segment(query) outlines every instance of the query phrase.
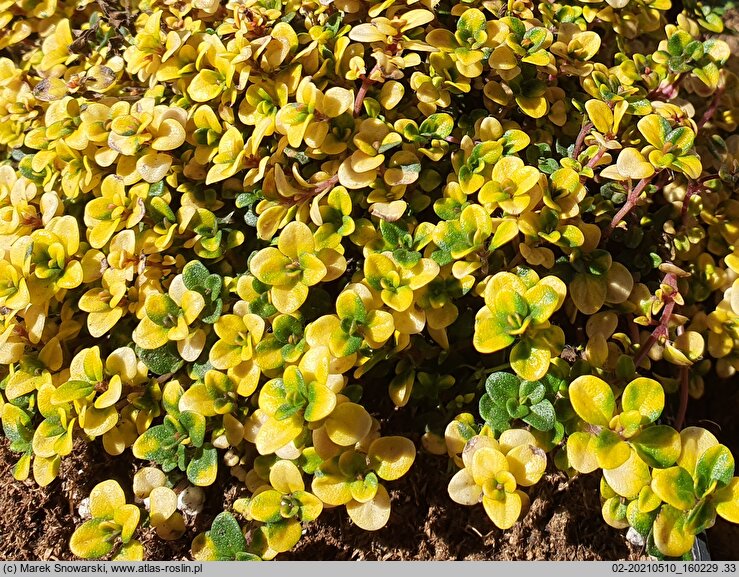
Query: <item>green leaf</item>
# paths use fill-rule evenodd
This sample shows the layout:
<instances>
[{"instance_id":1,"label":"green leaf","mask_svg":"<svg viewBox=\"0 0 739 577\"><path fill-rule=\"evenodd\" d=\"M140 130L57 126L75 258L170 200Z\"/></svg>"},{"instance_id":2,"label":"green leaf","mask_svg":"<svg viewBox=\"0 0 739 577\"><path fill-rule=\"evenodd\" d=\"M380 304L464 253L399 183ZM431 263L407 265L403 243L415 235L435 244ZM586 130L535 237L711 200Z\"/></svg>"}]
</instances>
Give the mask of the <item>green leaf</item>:
<instances>
[{"instance_id":1,"label":"green leaf","mask_svg":"<svg viewBox=\"0 0 739 577\"><path fill-rule=\"evenodd\" d=\"M526 27L521 20L515 17L508 18L509 26L513 32L519 39L523 38L526 31Z\"/></svg>"},{"instance_id":2,"label":"green leaf","mask_svg":"<svg viewBox=\"0 0 739 577\"><path fill-rule=\"evenodd\" d=\"M87 396L94 391L94 383L90 383L86 381L71 380L61 385L52 393L51 400L52 404L61 404L85 398Z\"/></svg>"},{"instance_id":3,"label":"green leaf","mask_svg":"<svg viewBox=\"0 0 739 577\"><path fill-rule=\"evenodd\" d=\"M526 300L529 304L529 315L534 323L544 323L552 315L559 305L559 297L553 288L542 283L540 283L527 290L525 296Z\"/></svg>"},{"instance_id":4,"label":"green leaf","mask_svg":"<svg viewBox=\"0 0 739 577\"><path fill-rule=\"evenodd\" d=\"M640 377L630 382L626 387L623 392L621 400L624 412L631 411L637 411L649 422L653 422L657 420L663 411L665 399L665 395L662 385L653 379Z\"/></svg>"},{"instance_id":5,"label":"green leaf","mask_svg":"<svg viewBox=\"0 0 739 577\"><path fill-rule=\"evenodd\" d=\"M676 508L683 511L691 509L694 505L696 501L693 479L685 469L676 466L665 469L658 469L653 471L651 485L652 491L663 501Z\"/></svg>"},{"instance_id":6,"label":"green leaf","mask_svg":"<svg viewBox=\"0 0 739 577\"><path fill-rule=\"evenodd\" d=\"M419 133L424 136L437 138L438 139L444 139L450 135L454 128L454 120L451 115L444 113L435 113L426 118L421 124L419 128Z\"/></svg>"},{"instance_id":7,"label":"green leaf","mask_svg":"<svg viewBox=\"0 0 739 577\"><path fill-rule=\"evenodd\" d=\"M98 559L107 555L113 550L115 543L113 536L116 526L109 521L102 519L92 519L87 521L75 530L71 537L69 545L72 553L78 557L85 559Z\"/></svg>"},{"instance_id":8,"label":"green leaf","mask_svg":"<svg viewBox=\"0 0 739 577\"><path fill-rule=\"evenodd\" d=\"M176 442L173 435L174 432L164 425L157 425L144 432L135 442L132 448L133 455L138 459L149 460L164 464L165 460L173 458L176 452Z\"/></svg>"},{"instance_id":9,"label":"green leaf","mask_svg":"<svg viewBox=\"0 0 739 577\"><path fill-rule=\"evenodd\" d=\"M135 347L136 355L146 366L151 372L157 375L162 375L175 372L181 368L185 362L180 356L174 343L171 342L161 347L154 349L143 349L138 346Z\"/></svg>"},{"instance_id":10,"label":"green leaf","mask_svg":"<svg viewBox=\"0 0 739 577\"><path fill-rule=\"evenodd\" d=\"M647 512L640 511L637 499L629 503L627 507L627 520L632 527L643 537L647 536L651 530L654 520L658 514L658 510Z\"/></svg>"},{"instance_id":11,"label":"green leaf","mask_svg":"<svg viewBox=\"0 0 739 577\"><path fill-rule=\"evenodd\" d=\"M221 512L214 520L208 535L213 542L219 557L224 560L228 560L235 559L237 553L245 551L247 544L239 524L233 515L228 512Z\"/></svg>"},{"instance_id":12,"label":"green leaf","mask_svg":"<svg viewBox=\"0 0 739 577\"><path fill-rule=\"evenodd\" d=\"M723 445L716 445L706 450L697 461L695 473L695 484L696 494L701 498L715 489L727 486L731 481L734 473L735 465L734 459L729 449Z\"/></svg>"},{"instance_id":13,"label":"green leaf","mask_svg":"<svg viewBox=\"0 0 739 577\"><path fill-rule=\"evenodd\" d=\"M692 534L696 535L713 526L715 522L716 514L716 510L713 503L710 499L703 499L689 512L686 521L686 531Z\"/></svg>"},{"instance_id":14,"label":"green leaf","mask_svg":"<svg viewBox=\"0 0 739 577\"><path fill-rule=\"evenodd\" d=\"M538 51L547 38L547 33L546 29L539 27L534 27L526 31L524 35L524 41L527 40L531 43L527 50L529 54Z\"/></svg>"},{"instance_id":15,"label":"green leaf","mask_svg":"<svg viewBox=\"0 0 739 577\"><path fill-rule=\"evenodd\" d=\"M584 273L578 273L568 287L570 296L578 310L584 314L591 315L599 311L605 302L607 291L607 281L602 277L597 277Z\"/></svg>"},{"instance_id":16,"label":"green leaf","mask_svg":"<svg viewBox=\"0 0 739 577\"><path fill-rule=\"evenodd\" d=\"M198 450L187 466L187 475L188 479L193 485L200 486L208 486L214 484L218 470L218 457L217 450L209 444L205 444L202 448Z\"/></svg>"},{"instance_id":17,"label":"green leaf","mask_svg":"<svg viewBox=\"0 0 739 577\"><path fill-rule=\"evenodd\" d=\"M491 428L496 431L502 431L508 429L510 424L510 417L504 405L496 403L490 395L486 394L480 399L479 408L480 415Z\"/></svg>"},{"instance_id":18,"label":"green leaf","mask_svg":"<svg viewBox=\"0 0 739 577\"><path fill-rule=\"evenodd\" d=\"M519 397L522 403L535 404L543 400L546 393L546 390L543 384L538 381L523 381L520 386L519 393Z\"/></svg>"},{"instance_id":19,"label":"green leaf","mask_svg":"<svg viewBox=\"0 0 739 577\"><path fill-rule=\"evenodd\" d=\"M151 321L160 326L164 326L165 321L168 317L172 317L176 318L180 312L180 308L177 304L169 295L160 293L155 293L148 296L145 303L145 310L146 314Z\"/></svg>"},{"instance_id":20,"label":"green leaf","mask_svg":"<svg viewBox=\"0 0 739 577\"><path fill-rule=\"evenodd\" d=\"M691 129L685 126L681 126L671 131L667 136L666 141L672 144L679 149L682 154L686 153L693 147L695 135Z\"/></svg>"},{"instance_id":21,"label":"green leaf","mask_svg":"<svg viewBox=\"0 0 739 577\"><path fill-rule=\"evenodd\" d=\"M206 430L206 420L204 416L198 413L191 411L183 411L180 415L180 422L186 429L190 438L191 444L195 447L199 447L203 444Z\"/></svg>"},{"instance_id":22,"label":"green leaf","mask_svg":"<svg viewBox=\"0 0 739 577\"><path fill-rule=\"evenodd\" d=\"M182 271L185 287L190 290L195 290L199 287L205 286L205 283L210 274L207 268L199 261L191 261L186 264Z\"/></svg>"},{"instance_id":23,"label":"green leaf","mask_svg":"<svg viewBox=\"0 0 739 577\"><path fill-rule=\"evenodd\" d=\"M465 11L459 18L457 22L457 36L461 39L463 43L470 43L471 40L475 40L481 34L485 31L487 25L485 16L480 10L472 8Z\"/></svg>"},{"instance_id":24,"label":"green leaf","mask_svg":"<svg viewBox=\"0 0 739 577\"><path fill-rule=\"evenodd\" d=\"M606 500L602 507L602 515L607 524L616 528L624 528L627 524L626 520L627 516L627 505L618 497L613 497Z\"/></svg>"},{"instance_id":25,"label":"green leaf","mask_svg":"<svg viewBox=\"0 0 739 577\"><path fill-rule=\"evenodd\" d=\"M529 407L530 413L525 417L522 420L536 429L540 431L546 431L550 430L554 427L556 419L556 414L553 406L549 400L545 399L540 402Z\"/></svg>"},{"instance_id":26,"label":"green leaf","mask_svg":"<svg viewBox=\"0 0 739 577\"><path fill-rule=\"evenodd\" d=\"M255 554L246 552L237 552L235 556L235 561L262 561L261 557Z\"/></svg>"},{"instance_id":27,"label":"green leaf","mask_svg":"<svg viewBox=\"0 0 739 577\"><path fill-rule=\"evenodd\" d=\"M680 32L674 34L668 39L667 46L667 51L673 56L681 56L689 40L689 35L683 31L678 31Z\"/></svg>"},{"instance_id":28,"label":"green leaf","mask_svg":"<svg viewBox=\"0 0 739 577\"><path fill-rule=\"evenodd\" d=\"M528 408L524 405L520 405L518 399L513 398L506 401L506 409L508 413L512 419L519 419L525 417L529 412Z\"/></svg>"},{"instance_id":29,"label":"green leaf","mask_svg":"<svg viewBox=\"0 0 739 577\"><path fill-rule=\"evenodd\" d=\"M210 274L205 280L204 284L202 288L205 289L206 294L210 295L210 301L215 302L220 295L223 285L223 281L222 277L216 274Z\"/></svg>"},{"instance_id":30,"label":"green leaf","mask_svg":"<svg viewBox=\"0 0 739 577\"><path fill-rule=\"evenodd\" d=\"M544 384L547 390L547 394L551 395L555 395L565 388L567 384L567 381L559 376L552 369L539 381Z\"/></svg>"},{"instance_id":31,"label":"green leaf","mask_svg":"<svg viewBox=\"0 0 739 577\"><path fill-rule=\"evenodd\" d=\"M397 249L393 251L393 256L396 261L401 265L406 268L411 268L417 264L420 260L422 256L420 252L404 249Z\"/></svg>"},{"instance_id":32,"label":"green leaf","mask_svg":"<svg viewBox=\"0 0 739 577\"><path fill-rule=\"evenodd\" d=\"M514 398L518 399L520 385L521 381L519 377L513 374L505 372L496 372L489 375L486 381L485 386L488 395L499 404L503 404L507 399Z\"/></svg>"},{"instance_id":33,"label":"green leaf","mask_svg":"<svg viewBox=\"0 0 739 577\"><path fill-rule=\"evenodd\" d=\"M656 468L664 468L675 464L681 452L681 442L679 433L671 427L663 425L657 425L645 429L631 439L631 444L636 450L638 455L649 465Z\"/></svg>"}]
</instances>

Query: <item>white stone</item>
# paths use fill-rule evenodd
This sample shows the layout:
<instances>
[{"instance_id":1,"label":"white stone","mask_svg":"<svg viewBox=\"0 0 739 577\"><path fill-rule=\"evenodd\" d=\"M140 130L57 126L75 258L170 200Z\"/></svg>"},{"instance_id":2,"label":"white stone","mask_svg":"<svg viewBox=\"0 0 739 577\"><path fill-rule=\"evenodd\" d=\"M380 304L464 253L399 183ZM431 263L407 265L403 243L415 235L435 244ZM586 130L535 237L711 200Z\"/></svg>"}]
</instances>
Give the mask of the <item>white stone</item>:
<instances>
[{"instance_id":1,"label":"white stone","mask_svg":"<svg viewBox=\"0 0 739 577\"><path fill-rule=\"evenodd\" d=\"M632 527L629 527L626 535L626 539L635 546L640 547L644 546L644 540L641 534Z\"/></svg>"},{"instance_id":2,"label":"white stone","mask_svg":"<svg viewBox=\"0 0 739 577\"><path fill-rule=\"evenodd\" d=\"M81 519L87 519L91 517L90 502L90 498L86 497L79 503L78 508L78 513Z\"/></svg>"},{"instance_id":3,"label":"white stone","mask_svg":"<svg viewBox=\"0 0 739 577\"><path fill-rule=\"evenodd\" d=\"M178 501L177 508L184 513L188 515L197 515L202 511L205 499L205 492L199 487L193 486L189 486L178 494Z\"/></svg>"}]
</instances>

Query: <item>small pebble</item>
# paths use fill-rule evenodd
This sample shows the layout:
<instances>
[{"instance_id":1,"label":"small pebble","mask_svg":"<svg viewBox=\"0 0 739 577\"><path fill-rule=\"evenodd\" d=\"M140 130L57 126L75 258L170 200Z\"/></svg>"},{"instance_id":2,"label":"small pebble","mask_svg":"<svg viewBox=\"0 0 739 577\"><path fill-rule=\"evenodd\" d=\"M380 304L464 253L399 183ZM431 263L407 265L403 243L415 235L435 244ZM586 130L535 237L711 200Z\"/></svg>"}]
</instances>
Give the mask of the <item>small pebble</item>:
<instances>
[{"instance_id":1,"label":"small pebble","mask_svg":"<svg viewBox=\"0 0 739 577\"><path fill-rule=\"evenodd\" d=\"M230 445L226 436L224 435L220 435L212 441L213 446L219 449L227 449Z\"/></svg>"},{"instance_id":2,"label":"small pebble","mask_svg":"<svg viewBox=\"0 0 739 577\"><path fill-rule=\"evenodd\" d=\"M78 513L81 519L87 519L91 517L90 502L89 497L86 497L79 503L78 508Z\"/></svg>"},{"instance_id":3,"label":"small pebble","mask_svg":"<svg viewBox=\"0 0 739 577\"><path fill-rule=\"evenodd\" d=\"M184 513L188 515L197 515L202 511L205 499L205 492L199 487L189 486L179 493L178 498L177 508Z\"/></svg>"},{"instance_id":4,"label":"small pebble","mask_svg":"<svg viewBox=\"0 0 739 577\"><path fill-rule=\"evenodd\" d=\"M629 528L626 534L626 539L635 546L640 547L644 546L644 541L642 535L638 532L632 527Z\"/></svg>"},{"instance_id":5,"label":"small pebble","mask_svg":"<svg viewBox=\"0 0 739 577\"><path fill-rule=\"evenodd\" d=\"M227 466L231 467L236 466L239 462L239 456L233 451L229 449L224 456L224 462Z\"/></svg>"}]
</instances>

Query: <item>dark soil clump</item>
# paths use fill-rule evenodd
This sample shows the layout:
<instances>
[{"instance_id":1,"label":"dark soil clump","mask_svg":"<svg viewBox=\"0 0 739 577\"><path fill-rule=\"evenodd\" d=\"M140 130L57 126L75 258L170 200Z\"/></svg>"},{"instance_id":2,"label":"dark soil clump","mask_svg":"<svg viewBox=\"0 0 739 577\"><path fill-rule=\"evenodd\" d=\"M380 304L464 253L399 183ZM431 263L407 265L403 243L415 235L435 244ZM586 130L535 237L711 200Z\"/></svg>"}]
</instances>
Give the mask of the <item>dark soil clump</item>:
<instances>
[{"instance_id":1,"label":"dark soil clump","mask_svg":"<svg viewBox=\"0 0 739 577\"><path fill-rule=\"evenodd\" d=\"M548 474L531 491L532 507L522 522L506 532L495 529L481 507L462 507L451 502L446 493L446 486L452 473L445 470L445 459L421 453L408 476L390 485L394 511L389 522L381 531L370 533L355 527L342 508L325 511L318 522L311 524L296 549L278 558L286 560L458 560L591 560L638 559L643 552L626 541L623 532L609 527L601 520L597 478L579 477L568 481L565 475L556 472ZM75 527L81 523L77 508L95 484L107 478L116 478L127 491L135 470L130 458L111 459L96 443L76 445L74 453L64 460L59 479L46 488L39 488L33 481L19 482L12 479L10 468L15 458L4 440L0 444L0 506L4 513L0 518L0 560L71 560L68 542ZM206 508L196 519L188 519L188 531L182 539L170 542L161 540L151 528L139 530L149 560L182 560L190 558L190 543L197 533L208 529L213 518L244 491L235 478L224 473L207 493Z\"/></svg>"},{"instance_id":2,"label":"dark soil clump","mask_svg":"<svg viewBox=\"0 0 739 577\"><path fill-rule=\"evenodd\" d=\"M494 527L481 507L465 507L451 502L445 490L452 473L443 471L445 459L421 454L410 473L392 486L393 510L388 525L373 534L355 527L341 508L323 512L321 522L310 526L296 548L281 558L297 560L610 560L641 558L642 551L625 540L624 532L609 528L601 519L597 479L592 476L576 478L568 481L566 475L558 472L547 474L530 492L532 505L527 515L509 531L502 531Z\"/></svg>"}]
</instances>

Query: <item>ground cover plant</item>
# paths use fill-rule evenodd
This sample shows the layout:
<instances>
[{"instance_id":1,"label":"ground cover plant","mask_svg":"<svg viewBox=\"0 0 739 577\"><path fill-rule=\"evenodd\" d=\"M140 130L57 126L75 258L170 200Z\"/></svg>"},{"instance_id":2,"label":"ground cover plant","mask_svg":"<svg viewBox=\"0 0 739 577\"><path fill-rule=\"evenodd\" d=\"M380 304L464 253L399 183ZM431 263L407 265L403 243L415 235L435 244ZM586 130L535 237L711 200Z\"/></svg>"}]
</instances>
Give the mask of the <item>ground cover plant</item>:
<instances>
[{"instance_id":1,"label":"ground cover plant","mask_svg":"<svg viewBox=\"0 0 739 577\"><path fill-rule=\"evenodd\" d=\"M708 429L685 425L689 403L739 369L739 154L737 82L723 28L726 5L662 0L526 1L207 0L58 3L0 2L0 411L3 433L17 457L12 476L52 485L76 443L99 443L112 458L131 453L139 468L126 485L112 478L97 485L68 547L80 558L142 559L148 552L136 535L151 526L161 540L182 539L188 516L198 515L207 488L226 470L246 492L190 544L193 559L270 560L296 547L305 526L330 508L341 508L354 525L371 532L386 525L393 509L389 489L414 466L418 450L437 455L456 471L444 491L460 506L482 506L495 527L511 529L532 505L528 492L548 470L599 475L603 522L641 535L648 554L662 559L688 557L696 537L721 518L739 523L739 483L731 451ZM384 415L370 413L365 401L380 390L419 431L421 443L381 431Z\"/></svg>"}]
</instances>

